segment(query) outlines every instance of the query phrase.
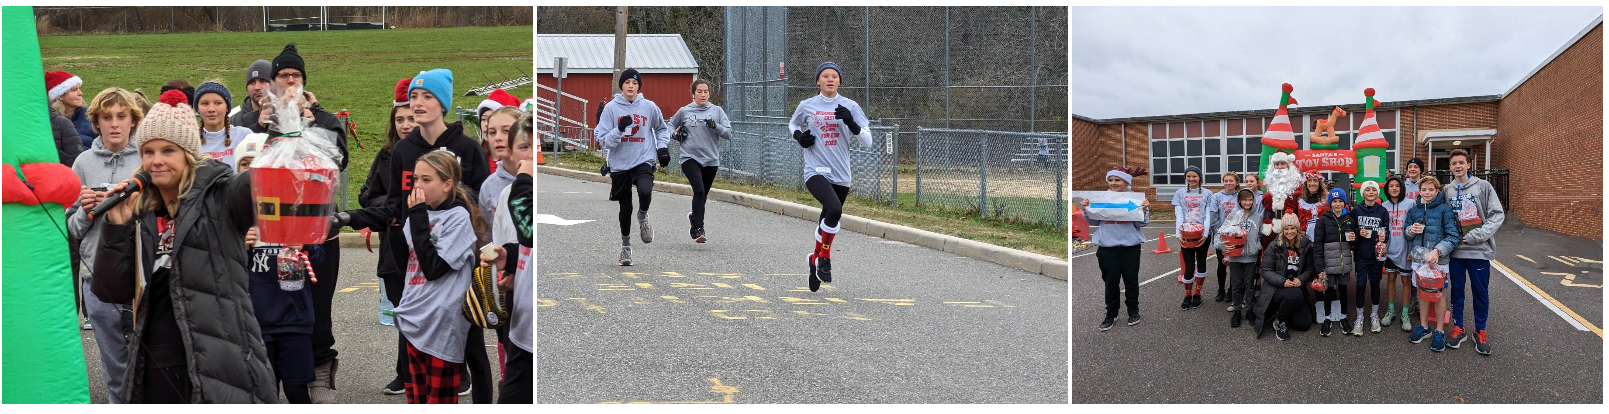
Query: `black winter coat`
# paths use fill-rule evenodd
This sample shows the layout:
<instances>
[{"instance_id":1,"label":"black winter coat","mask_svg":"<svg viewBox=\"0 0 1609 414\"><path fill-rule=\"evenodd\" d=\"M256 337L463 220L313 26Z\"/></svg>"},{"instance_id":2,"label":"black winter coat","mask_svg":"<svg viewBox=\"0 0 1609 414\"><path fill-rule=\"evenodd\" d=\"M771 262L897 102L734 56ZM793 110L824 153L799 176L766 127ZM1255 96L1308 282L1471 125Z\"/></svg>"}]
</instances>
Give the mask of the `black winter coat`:
<instances>
[{"instance_id":1,"label":"black winter coat","mask_svg":"<svg viewBox=\"0 0 1609 414\"><path fill-rule=\"evenodd\" d=\"M81 137L72 122L57 112L54 108L49 108L49 117L60 163L67 166L71 167L78 155L84 151Z\"/></svg>"},{"instance_id":2,"label":"black winter coat","mask_svg":"<svg viewBox=\"0 0 1609 414\"><path fill-rule=\"evenodd\" d=\"M192 383L192 403L278 403L274 371L270 367L249 292L244 234L255 223L249 175L235 175L230 167L209 158L196 168L193 188L180 199L180 207L173 219L175 227L173 259L169 295L185 351L188 376ZM136 298L136 281L152 274L158 236L155 212L146 212L121 225L101 225L102 250L95 256L91 292L106 303L128 303ZM124 401L143 402L142 334L148 324L150 301L143 297L135 306L136 321L129 342L130 365L125 377Z\"/></svg>"}]
</instances>

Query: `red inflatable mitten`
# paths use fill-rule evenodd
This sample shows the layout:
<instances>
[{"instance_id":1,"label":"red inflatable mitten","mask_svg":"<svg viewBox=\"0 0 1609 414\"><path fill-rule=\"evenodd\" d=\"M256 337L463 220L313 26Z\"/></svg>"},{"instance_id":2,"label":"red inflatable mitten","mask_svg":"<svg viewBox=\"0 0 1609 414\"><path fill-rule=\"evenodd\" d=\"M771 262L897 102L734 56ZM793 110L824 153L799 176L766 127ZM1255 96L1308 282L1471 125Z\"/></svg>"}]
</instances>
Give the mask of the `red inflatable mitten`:
<instances>
[{"instance_id":1,"label":"red inflatable mitten","mask_svg":"<svg viewBox=\"0 0 1609 414\"><path fill-rule=\"evenodd\" d=\"M9 164L4 164L3 173L4 189L3 202L16 202L28 205L36 205L47 202L52 202L67 206L74 204L80 192L80 183L76 175L69 167L56 163L34 163L21 166L21 176L19 176L16 168ZM22 181L22 176L29 177L27 182Z\"/></svg>"}]
</instances>

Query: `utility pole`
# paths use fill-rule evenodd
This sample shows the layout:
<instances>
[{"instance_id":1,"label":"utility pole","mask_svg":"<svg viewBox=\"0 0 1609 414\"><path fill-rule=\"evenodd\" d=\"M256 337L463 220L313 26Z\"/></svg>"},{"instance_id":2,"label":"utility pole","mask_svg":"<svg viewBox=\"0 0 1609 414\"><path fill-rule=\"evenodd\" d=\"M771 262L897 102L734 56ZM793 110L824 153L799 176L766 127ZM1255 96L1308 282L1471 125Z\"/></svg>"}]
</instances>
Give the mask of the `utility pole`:
<instances>
[{"instance_id":1,"label":"utility pole","mask_svg":"<svg viewBox=\"0 0 1609 414\"><path fill-rule=\"evenodd\" d=\"M626 39L627 33L626 33L628 10L628 6L618 6L616 15L614 57L613 82L614 87L613 92L619 94L619 77L625 68L626 50L627 44Z\"/></svg>"}]
</instances>

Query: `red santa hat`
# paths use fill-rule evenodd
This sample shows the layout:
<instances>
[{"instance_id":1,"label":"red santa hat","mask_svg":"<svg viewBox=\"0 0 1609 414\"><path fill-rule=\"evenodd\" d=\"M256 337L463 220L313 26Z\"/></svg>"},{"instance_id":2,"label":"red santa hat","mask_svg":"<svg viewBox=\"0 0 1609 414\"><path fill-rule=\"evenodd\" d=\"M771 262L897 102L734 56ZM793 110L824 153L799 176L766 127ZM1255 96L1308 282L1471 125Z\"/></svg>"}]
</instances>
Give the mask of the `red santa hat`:
<instances>
[{"instance_id":1,"label":"red santa hat","mask_svg":"<svg viewBox=\"0 0 1609 414\"><path fill-rule=\"evenodd\" d=\"M412 78L404 78L399 80L395 87L394 100L394 107L398 107L407 106L409 103L409 85L412 81Z\"/></svg>"},{"instance_id":2,"label":"red santa hat","mask_svg":"<svg viewBox=\"0 0 1609 414\"><path fill-rule=\"evenodd\" d=\"M48 101L53 101L61 97L71 89L82 84L81 78L64 71L45 72L45 80L47 89Z\"/></svg>"},{"instance_id":3,"label":"red santa hat","mask_svg":"<svg viewBox=\"0 0 1609 414\"><path fill-rule=\"evenodd\" d=\"M489 94L488 98L482 101L477 107L477 113L486 110L495 110L505 106L519 106L520 100L512 95L501 89L497 89Z\"/></svg>"}]
</instances>

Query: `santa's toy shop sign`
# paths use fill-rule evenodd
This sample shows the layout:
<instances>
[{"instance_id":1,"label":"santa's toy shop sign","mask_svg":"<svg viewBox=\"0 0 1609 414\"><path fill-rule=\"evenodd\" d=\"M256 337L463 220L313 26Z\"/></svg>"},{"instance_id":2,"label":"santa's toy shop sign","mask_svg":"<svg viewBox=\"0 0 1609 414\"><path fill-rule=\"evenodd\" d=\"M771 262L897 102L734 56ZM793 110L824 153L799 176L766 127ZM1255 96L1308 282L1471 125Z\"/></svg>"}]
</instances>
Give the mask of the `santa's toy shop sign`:
<instances>
[{"instance_id":1,"label":"santa's toy shop sign","mask_svg":"<svg viewBox=\"0 0 1609 414\"><path fill-rule=\"evenodd\" d=\"M1294 152L1296 166L1303 171L1331 171L1357 174L1357 161L1356 152L1349 150L1299 150Z\"/></svg>"}]
</instances>

